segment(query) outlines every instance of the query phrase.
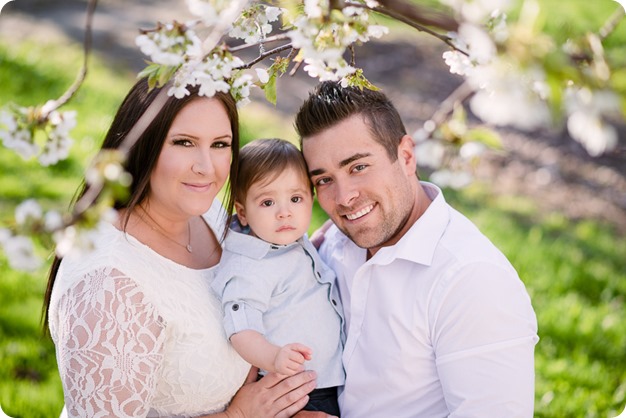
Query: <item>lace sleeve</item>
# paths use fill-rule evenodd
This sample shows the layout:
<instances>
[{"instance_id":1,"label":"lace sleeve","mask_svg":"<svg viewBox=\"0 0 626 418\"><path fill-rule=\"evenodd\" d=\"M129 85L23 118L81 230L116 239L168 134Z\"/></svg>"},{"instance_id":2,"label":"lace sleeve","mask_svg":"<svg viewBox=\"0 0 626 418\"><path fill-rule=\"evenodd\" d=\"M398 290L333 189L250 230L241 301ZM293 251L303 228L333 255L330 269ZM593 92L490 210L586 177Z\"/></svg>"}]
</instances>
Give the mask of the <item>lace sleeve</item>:
<instances>
[{"instance_id":1,"label":"lace sleeve","mask_svg":"<svg viewBox=\"0 0 626 418\"><path fill-rule=\"evenodd\" d=\"M162 352L165 338L165 324L154 306L147 301L141 290L133 280L117 270L109 268L102 268L89 273L61 296L59 304L59 327L56 341L58 365L62 380L67 411L70 417L100 417L104 416L127 417L145 417L149 412L163 358Z\"/></svg>"}]
</instances>

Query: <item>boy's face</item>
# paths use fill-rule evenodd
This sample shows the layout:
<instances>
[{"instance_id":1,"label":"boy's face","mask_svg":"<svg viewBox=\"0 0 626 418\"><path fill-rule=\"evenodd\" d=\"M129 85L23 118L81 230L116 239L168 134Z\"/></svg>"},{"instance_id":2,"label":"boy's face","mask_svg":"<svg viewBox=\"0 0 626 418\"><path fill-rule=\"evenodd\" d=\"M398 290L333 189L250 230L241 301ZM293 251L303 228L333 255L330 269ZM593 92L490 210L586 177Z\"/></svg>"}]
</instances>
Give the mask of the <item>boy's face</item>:
<instances>
[{"instance_id":1,"label":"boy's face","mask_svg":"<svg viewBox=\"0 0 626 418\"><path fill-rule=\"evenodd\" d=\"M288 168L270 182L260 181L252 185L248 191L246 201L242 204L236 201L235 205L240 222L244 225L249 225L253 235L263 240L274 244L283 245L290 244L303 236L308 229L312 214L313 197L307 179L303 178L303 175L292 168Z\"/></svg>"}]
</instances>

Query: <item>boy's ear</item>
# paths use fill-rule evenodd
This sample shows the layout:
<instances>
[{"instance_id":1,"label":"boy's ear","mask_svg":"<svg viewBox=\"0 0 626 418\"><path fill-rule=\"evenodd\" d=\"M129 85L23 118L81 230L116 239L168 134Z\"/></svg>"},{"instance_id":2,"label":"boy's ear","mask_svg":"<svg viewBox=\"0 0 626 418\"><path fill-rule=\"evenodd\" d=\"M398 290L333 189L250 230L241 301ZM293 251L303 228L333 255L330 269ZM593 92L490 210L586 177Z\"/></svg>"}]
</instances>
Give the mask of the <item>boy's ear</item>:
<instances>
[{"instance_id":1,"label":"boy's ear","mask_svg":"<svg viewBox=\"0 0 626 418\"><path fill-rule=\"evenodd\" d=\"M245 212L245 207L241 204L239 202L235 202L235 208L239 221L242 226L247 226L247 222Z\"/></svg>"}]
</instances>

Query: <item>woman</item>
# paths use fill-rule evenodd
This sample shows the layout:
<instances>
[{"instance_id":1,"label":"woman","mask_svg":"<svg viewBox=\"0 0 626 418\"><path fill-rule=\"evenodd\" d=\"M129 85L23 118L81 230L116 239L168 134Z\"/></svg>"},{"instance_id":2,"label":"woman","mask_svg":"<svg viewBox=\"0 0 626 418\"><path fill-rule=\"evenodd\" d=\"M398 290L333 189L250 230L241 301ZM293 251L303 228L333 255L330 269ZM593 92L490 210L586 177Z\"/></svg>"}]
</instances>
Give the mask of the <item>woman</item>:
<instances>
[{"instance_id":1,"label":"woman","mask_svg":"<svg viewBox=\"0 0 626 418\"><path fill-rule=\"evenodd\" d=\"M126 167L133 179L128 200L115 202L119 217L114 223L101 222L97 230L96 249L80 257L70 255L53 263L45 299L44 314L57 350L57 361L63 385L68 416L152 417L157 416L267 417L287 417L294 414L307 403L307 395L315 386L315 373L305 372L283 380L275 374L242 386L250 369L227 342L223 332L221 307L210 290L215 267L221 256L220 239L225 226L224 211L216 196L230 175L237 172L239 140L237 111L233 98L226 93L210 98L200 97L195 90L183 99L168 98L165 104L129 152ZM118 111L104 140L103 148L116 149L159 93L159 89L149 90L146 79L141 79L131 90ZM226 213L232 213L232 203L229 199Z\"/></svg>"}]
</instances>

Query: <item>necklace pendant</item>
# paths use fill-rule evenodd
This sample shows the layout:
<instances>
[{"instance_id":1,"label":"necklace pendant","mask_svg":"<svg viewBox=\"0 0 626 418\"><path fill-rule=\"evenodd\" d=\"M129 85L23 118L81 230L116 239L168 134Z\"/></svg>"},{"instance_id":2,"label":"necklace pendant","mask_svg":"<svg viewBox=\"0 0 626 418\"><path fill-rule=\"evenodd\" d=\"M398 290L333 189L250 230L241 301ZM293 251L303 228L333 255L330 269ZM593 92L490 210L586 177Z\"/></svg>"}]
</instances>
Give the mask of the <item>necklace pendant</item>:
<instances>
[{"instance_id":1,"label":"necklace pendant","mask_svg":"<svg viewBox=\"0 0 626 418\"><path fill-rule=\"evenodd\" d=\"M192 247L191 244L187 244L186 246L186 250L190 253L192 253L193 249L192 251Z\"/></svg>"}]
</instances>

